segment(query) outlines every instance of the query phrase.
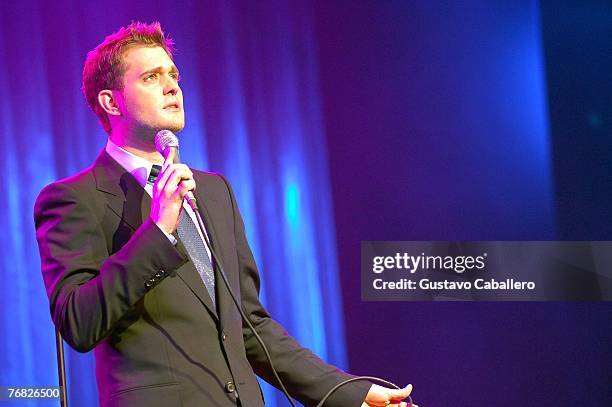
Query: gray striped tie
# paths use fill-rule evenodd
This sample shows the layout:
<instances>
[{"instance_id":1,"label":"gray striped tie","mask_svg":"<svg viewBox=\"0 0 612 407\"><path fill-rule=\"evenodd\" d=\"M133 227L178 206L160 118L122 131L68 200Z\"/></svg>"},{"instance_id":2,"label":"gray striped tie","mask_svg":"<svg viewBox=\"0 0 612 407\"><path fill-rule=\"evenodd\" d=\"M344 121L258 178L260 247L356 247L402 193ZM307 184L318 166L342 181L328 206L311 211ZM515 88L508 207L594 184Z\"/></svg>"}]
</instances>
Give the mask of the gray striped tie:
<instances>
[{"instance_id":1,"label":"gray striped tie","mask_svg":"<svg viewBox=\"0 0 612 407\"><path fill-rule=\"evenodd\" d=\"M213 307L216 308L215 291L215 278L210 259L203 240L201 237L195 224L184 208L177 230L177 232L180 240L184 246L204 283L213 303ZM161 168L159 165L153 165L148 181L153 184Z\"/></svg>"}]
</instances>

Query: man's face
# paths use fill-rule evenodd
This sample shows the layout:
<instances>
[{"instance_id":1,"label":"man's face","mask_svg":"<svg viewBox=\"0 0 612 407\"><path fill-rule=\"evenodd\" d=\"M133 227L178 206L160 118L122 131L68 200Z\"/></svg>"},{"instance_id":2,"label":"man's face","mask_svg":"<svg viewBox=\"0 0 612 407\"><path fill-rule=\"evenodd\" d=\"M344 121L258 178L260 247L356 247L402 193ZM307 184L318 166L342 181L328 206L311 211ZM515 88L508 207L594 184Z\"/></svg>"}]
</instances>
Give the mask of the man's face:
<instances>
[{"instance_id":1,"label":"man's face","mask_svg":"<svg viewBox=\"0 0 612 407\"><path fill-rule=\"evenodd\" d=\"M178 133L185 126L182 92L178 84L179 74L175 65L163 48L157 47L134 46L126 51L124 55L124 62L126 67L123 79L124 88L116 93L116 99L121 111L125 123L135 136L152 140L156 132L164 128Z\"/></svg>"}]
</instances>

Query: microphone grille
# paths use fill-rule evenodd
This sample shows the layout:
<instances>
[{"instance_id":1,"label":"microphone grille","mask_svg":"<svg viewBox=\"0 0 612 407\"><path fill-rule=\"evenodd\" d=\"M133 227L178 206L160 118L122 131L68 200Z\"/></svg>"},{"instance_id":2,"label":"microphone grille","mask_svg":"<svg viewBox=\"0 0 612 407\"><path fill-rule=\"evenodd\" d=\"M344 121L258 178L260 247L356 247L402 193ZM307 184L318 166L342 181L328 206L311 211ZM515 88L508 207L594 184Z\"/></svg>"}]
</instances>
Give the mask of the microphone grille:
<instances>
[{"instance_id":1,"label":"microphone grille","mask_svg":"<svg viewBox=\"0 0 612 407\"><path fill-rule=\"evenodd\" d=\"M156 149L159 153L163 154L163 153L167 147L174 147L179 148L179 141L177 137L174 133L169 130L161 130L155 134L155 143Z\"/></svg>"}]
</instances>

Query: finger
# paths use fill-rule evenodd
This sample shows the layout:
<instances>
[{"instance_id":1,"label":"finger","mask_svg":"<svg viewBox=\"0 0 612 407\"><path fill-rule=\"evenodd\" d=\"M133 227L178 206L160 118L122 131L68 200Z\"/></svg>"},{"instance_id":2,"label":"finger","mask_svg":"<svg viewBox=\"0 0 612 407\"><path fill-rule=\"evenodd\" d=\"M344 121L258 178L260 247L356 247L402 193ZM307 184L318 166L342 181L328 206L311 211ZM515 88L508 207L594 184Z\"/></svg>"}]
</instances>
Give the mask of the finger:
<instances>
[{"instance_id":1,"label":"finger","mask_svg":"<svg viewBox=\"0 0 612 407\"><path fill-rule=\"evenodd\" d=\"M176 174L171 175L168 182L173 183L169 185L176 185L179 194L183 195L191 190L195 189L195 182L193 178L193 174L187 167L186 171L181 170L183 169L178 169Z\"/></svg>"},{"instance_id":2,"label":"finger","mask_svg":"<svg viewBox=\"0 0 612 407\"><path fill-rule=\"evenodd\" d=\"M388 394L389 398L393 401L399 401L409 396L413 388L411 384L410 384L405 387L406 388L400 389L388 389Z\"/></svg>"},{"instance_id":3,"label":"finger","mask_svg":"<svg viewBox=\"0 0 612 407\"><path fill-rule=\"evenodd\" d=\"M165 185L169 176L170 176L171 171L168 171L166 167L165 169L162 165L162 169L161 169L153 186L153 189L155 193L157 193L161 191Z\"/></svg>"},{"instance_id":4,"label":"finger","mask_svg":"<svg viewBox=\"0 0 612 407\"><path fill-rule=\"evenodd\" d=\"M188 192L193 191L196 189L196 184L194 180L190 179L189 180L185 180L181 182L180 181L179 187L177 190L181 196L182 197L184 197Z\"/></svg>"},{"instance_id":5,"label":"finger","mask_svg":"<svg viewBox=\"0 0 612 407\"><path fill-rule=\"evenodd\" d=\"M154 185L154 191L160 192L166 188L167 183L169 179L172 175L175 170L182 167L187 168L184 164L177 164L169 163L165 162L163 167Z\"/></svg>"},{"instance_id":6,"label":"finger","mask_svg":"<svg viewBox=\"0 0 612 407\"><path fill-rule=\"evenodd\" d=\"M171 154L169 154L168 157L166 157L162 165L162 171L166 170L167 167L173 164L172 157L171 159Z\"/></svg>"},{"instance_id":7,"label":"finger","mask_svg":"<svg viewBox=\"0 0 612 407\"><path fill-rule=\"evenodd\" d=\"M161 180L160 181L160 185L157 186L160 191L165 191L169 195L175 192L178 187L180 182L184 180L188 180L193 179L193 174L187 166L183 164L172 164L167 170L168 175ZM162 185L161 182L165 182Z\"/></svg>"}]
</instances>

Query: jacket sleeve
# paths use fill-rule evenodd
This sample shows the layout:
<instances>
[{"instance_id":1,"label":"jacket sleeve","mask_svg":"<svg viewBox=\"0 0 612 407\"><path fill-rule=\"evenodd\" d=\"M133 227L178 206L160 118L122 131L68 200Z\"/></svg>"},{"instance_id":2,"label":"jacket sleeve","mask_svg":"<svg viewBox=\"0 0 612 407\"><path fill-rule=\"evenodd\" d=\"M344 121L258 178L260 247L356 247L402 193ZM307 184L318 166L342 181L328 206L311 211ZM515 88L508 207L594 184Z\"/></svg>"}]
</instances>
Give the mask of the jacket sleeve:
<instances>
[{"instance_id":1,"label":"jacket sleeve","mask_svg":"<svg viewBox=\"0 0 612 407\"><path fill-rule=\"evenodd\" d=\"M145 294L150 288L186 261L152 220L148 219L135 232L127 243L115 253L110 256L101 222L104 214L95 210L92 202L96 197L89 196L83 199L70 185L58 182L49 185L42 190L37 199L34 210L36 233L40 254L42 272L49 300L52 319L65 340L77 351L88 352L100 341L109 335L117 324Z\"/></svg>"},{"instance_id":2,"label":"jacket sleeve","mask_svg":"<svg viewBox=\"0 0 612 407\"><path fill-rule=\"evenodd\" d=\"M238 209L232 189L226 179L222 177L229 191L234 215L236 246L239 264L241 297L243 309L268 348L276 370L291 395L305 405L316 405L331 388L342 381L354 377L323 361L310 350L302 346L286 332L284 328L271 317L259 300L260 281L258 271L251 251L246 238L244 224ZM257 374L269 383L276 386L276 382L262 348L246 324L242 324L247 357ZM324 406L361 406L372 383L365 381L356 381L343 386L332 395Z\"/></svg>"}]
</instances>

